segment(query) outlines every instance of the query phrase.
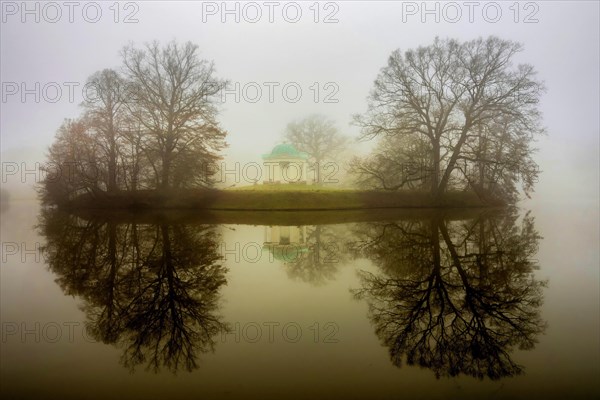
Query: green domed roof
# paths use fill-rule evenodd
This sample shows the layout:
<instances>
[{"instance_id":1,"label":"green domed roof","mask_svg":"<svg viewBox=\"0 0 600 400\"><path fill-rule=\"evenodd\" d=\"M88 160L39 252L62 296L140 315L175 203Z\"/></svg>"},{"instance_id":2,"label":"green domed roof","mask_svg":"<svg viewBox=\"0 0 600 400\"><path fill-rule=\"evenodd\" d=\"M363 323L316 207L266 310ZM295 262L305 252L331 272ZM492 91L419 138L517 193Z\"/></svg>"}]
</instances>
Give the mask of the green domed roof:
<instances>
[{"instance_id":1,"label":"green domed roof","mask_svg":"<svg viewBox=\"0 0 600 400\"><path fill-rule=\"evenodd\" d=\"M307 159L309 154L302 152L298 151L292 144L283 143L283 144L276 145L273 149L270 154L263 155L263 158L294 158Z\"/></svg>"}]
</instances>

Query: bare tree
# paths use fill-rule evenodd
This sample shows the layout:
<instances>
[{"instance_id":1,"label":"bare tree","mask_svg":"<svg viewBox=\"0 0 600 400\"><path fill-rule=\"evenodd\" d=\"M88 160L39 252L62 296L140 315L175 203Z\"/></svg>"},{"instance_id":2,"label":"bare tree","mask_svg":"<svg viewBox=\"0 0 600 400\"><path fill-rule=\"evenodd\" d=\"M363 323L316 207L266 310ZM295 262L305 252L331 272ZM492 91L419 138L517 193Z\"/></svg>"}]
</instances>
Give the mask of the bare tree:
<instances>
[{"instance_id":1,"label":"bare tree","mask_svg":"<svg viewBox=\"0 0 600 400\"><path fill-rule=\"evenodd\" d=\"M535 227L533 218L527 214L520 220L518 213L510 210L506 213L488 215L482 214L476 218L459 221L444 220L442 213L435 215L429 220L411 220L358 225L357 240L349 246L353 253L370 259L381 269L381 273L361 272L362 287L352 292L358 297L366 299L369 305L369 316L380 339L388 347L391 360L398 368L404 364L417 365L431 369L438 378L465 375L481 378L499 379L521 374L524 368L512 360L512 351L532 349L547 326L540 314L546 282L536 279L535 270L539 268L535 258L540 237Z\"/></svg>"},{"instance_id":2,"label":"bare tree","mask_svg":"<svg viewBox=\"0 0 600 400\"><path fill-rule=\"evenodd\" d=\"M213 226L203 225L140 224L103 219L84 219L49 208L42 211L38 228L46 239L43 253L48 255L48 266L57 275L57 282L66 294L81 297L89 335L96 340L122 349L121 363L132 370L145 363L148 369L157 372L163 368L176 372L183 369L190 371L197 368L198 356L213 351L219 334L230 332L219 312L221 287L226 284L226 269L221 263L222 258L218 253L218 235Z\"/></svg>"},{"instance_id":3,"label":"bare tree","mask_svg":"<svg viewBox=\"0 0 600 400\"><path fill-rule=\"evenodd\" d=\"M119 145L123 120L125 116L125 110L124 103L127 95L125 80L115 71L108 68L96 73L89 78L87 84L93 88L93 94L83 104L86 110L86 116L90 124L90 128L96 132L95 139L101 151L101 160L97 160L99 163L103 161L107 168L107 192L115 192L118 188L117 177Z\"/></svg>"},{"instance_id":4,"label":"bare tree","mask_svg":"<svg viewBox=\"0 0 600 400\"><path fill-rule=\"evenodd\" d=\"M151 162L146 156L146 142L148 139L143 126L139 121L139 118L134 117L128 113L123 125L122 139L123 144L120 148L120 159L122 160L120 172L123 177L123 182L126 189L135 191L143 187L157 187L157 182L152 181L150 177L154 176Z\"/></svg>"},{"instance_id":5,"label":"bare tree","mask_svg":"<svg viewBox=\"0 0 600 400\"><path fill-rule=\"evenodd\" d=\"M533 132L523 129L509 118L504 117L493 120L479 128L474 136L465 142L462 155L458 158L457 167L462 173L471 188L481 197L501 198L514 201L518 192L518 182L520 181L527 197L532 190L538 178L538 167L532 157L534 150L531 146Z\"/></svg>"},{"instance_id":6,"label":"bare tree","mask_svg":"<svg viewBox=\"0 0 600 400\"><path fill-rule=\"evenodd\" d=\"M427 174L423 172L428 167L429 151L428 143L420 137L401 135L386 135L381 138L372 154L366 157L354 156L349 164L349 172L353 175L358 186L370 189L396 190L405 188L412 189L421 189L427 185Z\"/></svg>"},{"instance_id":7,"label":"bare tree","mask_svg":"<svg viewBox=\"0 0 600 400\"><path fill-rule=\"evenodd\" d=\"M198 57L197 46L189 42L182 46L172 41L162 48L156 41L138 50L131 45L123 49L122 53L126 74L132 89L131 115L138 119L151 139L146 150L155 167L161 189L165 190L173 187L175 171L185 170L187 174L185 180L198 182L197 175L207 169L189 168L182 164L191 159L209 163L218 159L217 152L225 147L225 132L219 126L216 120L217 110L215 103L215 96L225 86L227 82L214 78L214 64ZM183 185L183 178L178 174L177 184ZM207 178L199 181L207 182Z\"/></svg>"},{"instance_id":8,"label":"bare tree","mask_svg":"<svg viewBox=\"0 0 600 400\"><path fill-rule=\"evenodd\" d=\"M42 201L47 203L58 204L71 200L80 195L90 195L95 196L105 190L102 171L103 167L97 161L100 157L101 150L86 118L71 120L67 118L58 129L54 142L49 148L47 157L48 161L44 166L45 172L44 180L40 183L39 190Z\"/></svg>"},{"instance_id":9,"label":"bare tree","mask_svg":"<svg viewBox=\"0 0 600 400\"><path fill-rule=\"evenodd\" d=\"M325 161L336 161L341 153L345 150L348 143L348 138L339 132L334 121L322 115L315 114L298 121L292 122L286 127L285 138L299 150L309 154L314 164L315 173L317 182L320 182L321 170Z\"/></svg>"},{"instance_id":10,"label":"bare tree","mask_svg":"<svg viewBox=\"0 0 600 400\"><path fill-rule=\"evenodd\" d=\"M510 122L512 133L505 137L512 141L519 140L526 154L530 153L529 145L534 137L543 131L540 125L541 116L538 107L539 98L544 89L543 84L536 80L534 67L525 64L512 67L513 57L522 50L521 44L494 37L461 43L455 40L444 40L436 39L432 45L406 51L403 55L399 49L390 54L387 66L382 69L370 95L367 113L355 116L355 123L362 128L362 139L369 139L383 134L415 136L429 143L430 159L428 177L431 193L439 199L451 185L459 161L463 159L469 142L477 141L481 129L486 129L490 136L505 135L505 132L489 128L499 120L506 120ZM530 179L526 176L524 190L531 190ZM496 163L513 162L500 158Z\"/></svg>"}]
</instances>

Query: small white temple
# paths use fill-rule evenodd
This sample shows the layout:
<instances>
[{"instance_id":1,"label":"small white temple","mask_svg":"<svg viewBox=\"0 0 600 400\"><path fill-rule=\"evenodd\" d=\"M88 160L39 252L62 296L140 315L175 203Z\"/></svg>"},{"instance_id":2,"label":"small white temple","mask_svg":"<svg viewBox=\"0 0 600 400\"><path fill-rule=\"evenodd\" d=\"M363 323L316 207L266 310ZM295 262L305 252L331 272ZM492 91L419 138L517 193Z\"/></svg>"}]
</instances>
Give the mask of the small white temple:
<instances>
[{"instance_id":1,"label":"small white temple","mask_svg":"<svg viewBox=\"0 0 600 400\"><path fill-rule=\"evenodd\" d=\"M313 183L307 179L308 159L308 154L297 150L292 144L279 144L272 149L271 153L262 156L264 169L264 184L306 183Z\"/></svg>"}]
</instances>

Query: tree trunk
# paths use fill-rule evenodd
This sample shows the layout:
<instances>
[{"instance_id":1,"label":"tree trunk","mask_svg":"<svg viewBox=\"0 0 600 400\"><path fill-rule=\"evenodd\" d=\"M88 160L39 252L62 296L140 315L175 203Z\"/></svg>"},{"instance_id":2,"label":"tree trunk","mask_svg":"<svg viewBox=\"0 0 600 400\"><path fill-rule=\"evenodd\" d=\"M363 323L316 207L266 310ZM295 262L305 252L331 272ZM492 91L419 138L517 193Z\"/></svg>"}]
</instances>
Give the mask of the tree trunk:
<instances>
[{"instance_id":1,"label":"tree trunk","mask_svg":"<svg viewBox=\"0 0 600 400\"><path fill-rule=\"evenodd\" d=\"M112 101L109 101L108 107L110 114L108 129L109 150L108 173L108 185L107 189L109 193L114 193L117 189L117 181L116 177L117 173L117 168L116 164L117 156L116 134L115 130L114 113L114 107Z\"/></svg>"},{"instance_id":2,"label":"tree trunk","mask_svg":"<svg viewBox=\"0 0 600 400\"><path fill-rule=\"evenodd\" d=\"M470 124L465 124L462 130L461 136L459 140L453 150L452 155L445 170L438 187L437 198L439 199L445 193L449 181L450 175L454 168L461 152L462 145L466 142L468 132L470 128Z\"/></svg>"},{"instance_id":3,"label":"tree trunk","mask_svg":"<svg viewBox=\"0 0 600 400\"><path fill-rule=\"evenodd\" d=\"M113 129L111 129L110 136L109 140L110 140L109 156L108 169L108 192L113 193L117 190L116 175L117 175L116 166L116 143Z\"/></svg>"},{"instance_id":4,"label":"tree trunk","mask_svg":"<svg viewBox=\"0 0 600 400\"><path fill-rule=\"evenodd\" d=\"M169 189L170 183L170 174L171 160L170 153L166 151L163 155L162 160L162 177L161 188L165 191Z\"/></svg>"},{"instance_id":5,"label":"tree trunk","mask_svg":"<svg viewBox=\"0 0 600 400\"><path fill-rule=\"evenodd\" d=\"M431 179L431 194L438 200L440 196L438 184L439 185L440 160L440 148L439 141L435 140L432 144L433 144L432 155L432 171L430 179Z\"/></svg>"},{"instance_id":6,"label":"tree trunk","mask_svg":"<svg viewBox=\"0 0 600 400\"><path fill-rule=\"evenodd\" d=\"M487 160L486 142L486 138L483 136L481 126L479 129L479 147L478 151L479 169L479 184L484 191L485 189L485 160Z\"/></svg>"},{"instance_id":7,"label":"tree trunk","mask_svg":"<svg viewBox=\"0 0 600 400\"><path fill-rule=\"evenodd\" d=\"M113 322L118 317L118 313L116 309L115 300L116 283L117 271L119 267L117 260L117 237L116 222L109 222L107 227L108 229L108 252L109 272L104 287L107 292L106 303L105 303L107 319L106 323L101 331L101 338L104 343L114 343L116 326Z\"/></svg>"},{"instance_id":8,"label":"tree trunk","mask_svg":"<svg viewBox=\"0 0 600 400\"><path fill-rule=\"evenodd\" d=\"M321 185L321 160L317 158L316 157L314 166L315 176L315 184L319 185L320 183Z\"/></svg>"},{"instance_id":9,"label":"tree trunk","mask_svg":"<svg viewBox=\"0 0 600 400\"><path fill-rule=\"evenodd\" d=\"M433 259L434 268L439 272L441 265L441 253L440 248L439 227L443 221L440 221L439 217L433 217L430 222L430 239L432 247Z\"/></svg>"}]
</instances>

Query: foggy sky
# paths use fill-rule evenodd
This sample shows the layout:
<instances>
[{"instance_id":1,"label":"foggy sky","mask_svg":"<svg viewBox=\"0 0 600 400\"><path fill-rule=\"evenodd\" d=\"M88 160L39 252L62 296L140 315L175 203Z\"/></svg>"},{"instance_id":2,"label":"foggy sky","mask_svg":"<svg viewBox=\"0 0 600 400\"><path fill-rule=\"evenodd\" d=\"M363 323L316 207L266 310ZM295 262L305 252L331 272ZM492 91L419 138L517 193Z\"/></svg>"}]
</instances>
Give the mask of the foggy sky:
<instances>
[{"instance_id":1,"label":"foggy sky","mask_svg":"<svg viewBox=\"0 0 600 400\"><path fill-rule=\"evenodd\" d=\"M536 158L543 172L533 198L557 199L576 196L598 202L599 72L599 2L537 2L536 24L521 22L533 9L521 9L518 23L514 22L513 2L498 2L503 14L496 23L485 21L482 10L487 2L478 2L471 23L463 2L457 2L463 14L455 24L445 20L455 15L442 13L443 3L439 3L441 22L435 23L435 15L403 14L410 6L401 2L337 2L336 23L314 22L313 2L299 3L302 15L298 23L287 22L283 16L283 1L273 11L274 22L269 22L268 9L264 2L257 2L263 16L255 24L245 20L240 2L240 22L236 23L233 15L226 15L226 22L221 22L221 13L204 16L202 2L137 2L136 23L114 23L111 2L102 4L102 16L97 23L86 22L82 15L83 1L74 10L74 22L69 22L68 7L57 1L63 14L57 23L49 23L40 9L40 22L36 23L33 15L10 15L3 1L1 36L1 82L25 83L31 89L37 81L41 86L53 82L62 87L62 97L54 104L41 98L38 104L30 94L23 103L19 94L1 99L0 126L3 161L30 161L31 157L41 157L64 118L75 118L81 113L81 89L88 76L101 69L121 67L119 52L129 41L141 47L146 42L156 40L165 43L174 39L181 43L189 40L199 45L201 57L215 61L217 76L242 86L253 82L262 87L262 98L253 104L242 97L237 104L233 94L228 94L218 120L228 132L225 159L238 162L256 161L278 143L287 123L314 113L321 113L335 120L344 133L356 138L358 129L349 125L352 114L365 111L367 95L378 72L386 63L390 53L397 48L407 49L430 44L436 36L466 40L493 35L522 42L525 49L515 61L533 64L548 88L541 105L548 134L536 145L540 150ZM301 100L294 103L284 100L281 88L288 82L302 88ZM326 82L340 89L332 98L338 103L324 103ZM74 100L70 101L65 81L78 83ZM136 9L121 2L119 20ZM320 3L320 20L336 8ZM272 104L265 82L276 82ZM310 86L319 83L320 95L316 104ZM370 144L358 144L356 148L365 152ZM254 18L254 10L247 7L247 18ZM203 7L222 7L221 1ZM48 18L54 18L54 11L48 9Z\"/></svg>"}]
</instances>

